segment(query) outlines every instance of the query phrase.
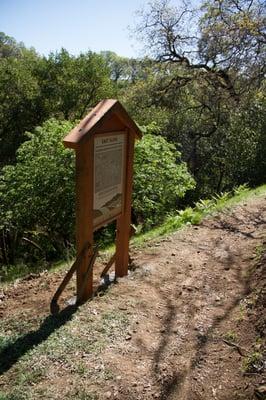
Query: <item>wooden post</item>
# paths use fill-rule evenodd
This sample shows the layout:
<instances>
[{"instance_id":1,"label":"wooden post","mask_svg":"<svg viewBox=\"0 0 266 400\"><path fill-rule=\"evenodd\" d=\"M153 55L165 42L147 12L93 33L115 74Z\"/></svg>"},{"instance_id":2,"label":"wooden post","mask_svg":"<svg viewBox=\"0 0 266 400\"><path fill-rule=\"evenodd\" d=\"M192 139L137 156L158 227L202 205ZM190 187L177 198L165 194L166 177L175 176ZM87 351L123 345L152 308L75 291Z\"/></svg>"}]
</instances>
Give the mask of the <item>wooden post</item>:
<instances>
[{"instance_id":1,"label":"wooden post","mask_svg":"<svg viewBox=\"0 0 266 400\"><path fill-rule=\"evenodd\" d=\"M91 188L92 188L93 172L92 168L93 152L93 140L89 139L84 145L79 147L76 152L76 232L77 254L81 251L87 242L90 246L89 250L83 258L79 267L77 270L77 297L80 302L84 302L93 295L93 271L90 272L84 287L84 278L89 264L89 260L92 256L93 252L93 223L92 210L93 196Z\"/></svg>"},{"instance_id":2,"label":"wooden post","mask_svg":"<svg viewBox=\"0 0 266 400\"><path fill-rule=\"evenodd\" d=\"M128 274L129 252L129 242L131 230L131 197L132 193L133 173L134 142L134 135L130 134L130 132L127 132L127 150L126 161L127 159L126 170L125 189L124 209L121 216L117 220L116 229L117 227L116 238L116 254L115 269L115 273L117 277L122 277Z\"/></svg>"}]
</instances>

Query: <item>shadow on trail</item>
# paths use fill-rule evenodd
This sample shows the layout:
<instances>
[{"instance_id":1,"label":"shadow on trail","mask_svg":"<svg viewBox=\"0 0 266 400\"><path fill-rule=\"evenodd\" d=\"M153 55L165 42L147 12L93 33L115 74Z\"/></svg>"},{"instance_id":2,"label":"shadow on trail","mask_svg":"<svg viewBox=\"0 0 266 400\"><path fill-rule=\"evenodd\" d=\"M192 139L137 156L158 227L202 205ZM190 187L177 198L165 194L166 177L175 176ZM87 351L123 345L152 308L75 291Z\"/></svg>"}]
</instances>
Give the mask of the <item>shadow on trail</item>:
<instances>
[{"instance_id":1,"label":"shadow on trail","mask_svg":"<svg viewBox=\"0 0 266 400\"><path fill-rule=\"evenodd\" d=\"M181 368L176 367L176 371L172 371L171 376L161 382L160 400L171 398L171 394L175 393L175 396L181 394L183 384L188 375L201 363L204 358L206 346L213 340L213 333L219 326L231 313L239 304L242 299L250 293L250 286L249 281L239 277L242 287L241 291L238 295L224 310L223 314L214 318L210 327L203 333L196 333L196 337L192 339L195 343L193 351L194 355L190 361L189 367ZM162 358L167 357L166 349L168 344L171 339L170 333L172 329L172 327L178 308L170 307L167 306L167 312L162 323L165 329L165 333L161 336L159 344L153 356L153 373L156 379L160 376L162 371L159 366L159 363ZM196 313L195 309L190 315L191 320ZM166 298L166 304L170 301Z\"/></svg>"},{"instance_id":2,"label":"shadow on trail","mask_svg":"<svg viewBox=\"0 0 266 400\"><path fill-rule=\"evenodd\" d=\"M76 306L69 306L63 310L58 314L54 316L50 315L45 319L37 330L28 333L20 337L13 342L4 347L0 352L0 375L1 375L10 369L18 360L35 346L40 344L44 341L55 331L62 326L71 319L77 308Z\"/></svg>"},{"instance_id":3,"label":"shadow on trail","mask_svg":"<svg viewBox=\"0 0 266 400\"><path fill-rule=\"evenodd\" d=\"M158 400L172 399L172 395L177 396L182 396L182 392L186 378L197 368L204 359L206 352L206 348L210 343L220 338L213 339L213 334L223 321L227 319L235 308L240 304L241 300L251 292L251 288L252 274L247 277L243 277L238 263L236 263L234 269L239 286L239 290L236 296L224 306L222 314L214 317L210 326L203 332L196 332L191 324L190 329L192 335L188 339L191 344L190 350L193 351L193 355L188 365L177 365L173 356L169 360L169 345L173 340L172 332L180 309L181 296L179 296L180 288L180 282L176 284L172 291L177 293L175 298L169 299L169 292L167 289L167 281L161 288L155 287L159 297L164 305L166 311L161 322L162 330L157 347L152 354L142 341L141 339L138 344L142 352L152 356L151 372L154 378L154 384L159 386L159 393ZM195 297L191 296L189 307L190 308L188 324L192 321L197 312L194 302L196 301L197 293ZM240 231L235 227L229 231L232 235L240 233L252 240L253 236ZM221 224L217 227L211 226L210 229L218 229L229 230L226 225ZM264 224L266 221L261 218L258 224ZM182 354L186 355L186 350L182 349ZM169 366L165 372L165 364ZM173 282L174 276L169 279ZM173 366L169 368L172 360ZM182 348L183 344L178 347Z\"/></svg>"},{"instance_id":4,"label":"shadow on trail","mask_svg":"<svg viewBox=\"0 0 266 400\"><path fill-rule=\"evenodd\" d=\"M0 376L6 372L23 356L34 347L40 344L49 338L50 335L62 326L72 319L73 314L77 311L79 305L69 305L57 314L51 315L51 314L46 317L37 330L31 331L19 337L2 348L0 346ZM109 276L95 289L94 296L103 296L112 284L116 284L115 280L110 280Z\"/></svg>"},{"instance_id":5,"label":"shadow on trail","mask_svg":"<svg viewBox=\"0 0 266 400\"><path fill-rule=\"evenodd\" d=\"M241 225L242 226L246 224L250 224L256 229L260 226L266 224L266 220L258 213L254 213L245 211L245 215L246 221L244 221L235 214L231 214L230 217L231 221L229 222L225 220L215 220L211 223L204 224L204 222L200 225L213 229L218 229L230 232L230 233L237 234L244 236L244 237L253 239L257 237L253 235L254 231L250 232L241 229Z\"/></svg>"}]
</instances>

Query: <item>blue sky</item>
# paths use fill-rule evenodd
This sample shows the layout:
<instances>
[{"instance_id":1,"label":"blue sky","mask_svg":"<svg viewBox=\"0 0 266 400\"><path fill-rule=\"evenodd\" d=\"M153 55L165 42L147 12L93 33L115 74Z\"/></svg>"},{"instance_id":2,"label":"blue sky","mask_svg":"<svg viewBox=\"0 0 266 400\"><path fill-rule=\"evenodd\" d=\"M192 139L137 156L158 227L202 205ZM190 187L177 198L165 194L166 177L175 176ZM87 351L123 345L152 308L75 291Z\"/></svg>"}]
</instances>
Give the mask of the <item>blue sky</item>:
<instances>
[{"instance_id":1,"label":"blue sky","mask_svg":"<svg viewBox=\"0 0 266 400\"><path fill-rule=\"evenodd\" d=\"M128 26L134 24L135 15L133 14L146 2L142 0L39 0L0 0L0 30L13 37L18 41L23 41L27 48L32 46L36 49L38 53L48 55L50 51L54 51L58 50L62 47L66 48L71 54L76 54L89 50L98 52L102 50L110 50L115 51L118 55L130 57L137 57L139 54L138 50L140 46L130 38Z\"/></svg>"}]
</instances>

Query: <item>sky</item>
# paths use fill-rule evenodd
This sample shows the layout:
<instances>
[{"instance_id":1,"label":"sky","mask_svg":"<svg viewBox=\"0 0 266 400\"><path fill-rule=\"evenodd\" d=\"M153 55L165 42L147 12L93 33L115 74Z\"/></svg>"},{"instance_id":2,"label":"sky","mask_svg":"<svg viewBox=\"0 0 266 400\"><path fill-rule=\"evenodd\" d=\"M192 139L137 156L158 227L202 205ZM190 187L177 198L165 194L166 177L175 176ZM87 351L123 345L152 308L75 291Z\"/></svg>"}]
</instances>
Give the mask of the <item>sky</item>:
<instances>
[{"instance_id":1,"label":"sky","mask_svg":"<svg viewBox=\"0 0 266 400\"><path fill-rule=\"evenodd\" d=\"M132 57L140 56L140 46L131 38L128 26L134 26L135 13L144 4L145 0L27 0L0 0L0 28L6 35L14 37L18 42L22 41L26 47L34 47L39 54L47 55L52 51L59 50L63 47L74 55L90 50L97 52L108 50L115 51L119 56Z\"/></svg>"}]
</instances>

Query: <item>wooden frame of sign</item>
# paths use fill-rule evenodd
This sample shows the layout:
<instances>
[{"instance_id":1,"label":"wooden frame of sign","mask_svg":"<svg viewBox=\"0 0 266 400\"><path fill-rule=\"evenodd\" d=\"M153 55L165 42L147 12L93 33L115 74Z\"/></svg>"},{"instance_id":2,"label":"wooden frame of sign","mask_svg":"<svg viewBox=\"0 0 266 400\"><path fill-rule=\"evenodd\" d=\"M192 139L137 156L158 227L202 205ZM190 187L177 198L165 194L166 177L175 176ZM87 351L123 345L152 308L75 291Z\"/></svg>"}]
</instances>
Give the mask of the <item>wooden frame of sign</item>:
<instances>
[{"instance_id":1,"label":"wooden frame of sign","mask_svg":"<svg viewBox=\"0 0 266 400\"><path fill-rule=\"evenodd\" d=\"M93 272L91 269L88 278L86 272L93 253L93 232L116 219L116 248L115 273L117 277L125 276L128 272L131 213L131 202L133 171L134 143L136 138L141 138L142 134L137 126L120 103L113 99L107 99L100 102L64 139L64 146L75 149L76 155L76 238L77 254L79 254L88 243L89 249L85 254L77 270L77 298L84 301L93 295ZM87 282L83 282L86 276Z\"/></svg>"}]
</instances>

